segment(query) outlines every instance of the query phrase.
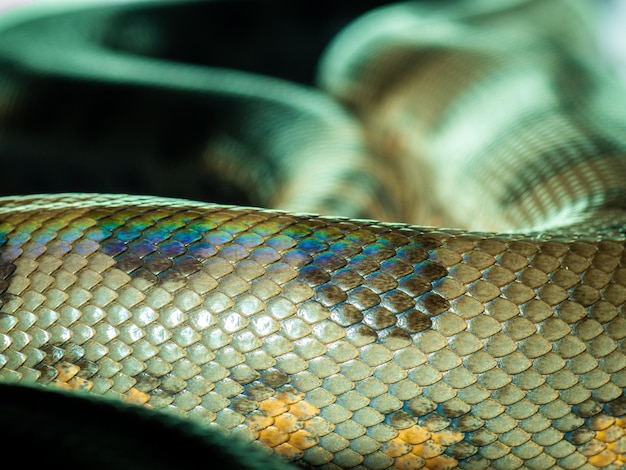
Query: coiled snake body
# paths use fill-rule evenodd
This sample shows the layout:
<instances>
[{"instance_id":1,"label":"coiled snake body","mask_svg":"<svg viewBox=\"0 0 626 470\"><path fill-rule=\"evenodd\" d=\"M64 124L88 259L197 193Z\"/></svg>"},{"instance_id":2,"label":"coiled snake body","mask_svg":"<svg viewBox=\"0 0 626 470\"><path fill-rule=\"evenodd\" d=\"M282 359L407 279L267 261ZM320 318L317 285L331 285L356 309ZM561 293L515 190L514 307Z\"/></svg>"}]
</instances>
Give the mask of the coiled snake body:
<instances>
[{"instance_id":1,"label":"coiled snake body","mask_svg":"<svg viewBox=\"0 0 626 470\"><path fill-rule=\"evenodd\" d=\"M497 8L485 1L430 8L423 3L392 5L365 16L339 36L321 61L320 82L350 113L321 92L269 78L173 62L161 40L167 27L209 5L192 1L71 8L6 17L0 31L0 150L4 159L3 192L30 193L29 182L44 186L80 170L80 157L94 159L98 178L111 176L123 191L124 178L115 178L133 157L143 172L139 178L162 189L161 194L184 195L208 177L211 186L227 188L225 198L289 212L190 202L182 199L102 194L13 195L0 199L0 377L4 382L36 382L123 398L258 442L288 460L321 468L620 468L626 460L626 268L623 268L626 182L625 95L594 60L583 2L502 1ZM425 220L465 230L433 228L355 219ZM463 195L449 210L442 206L462 187ZM425 215L413 206L417 198L432 205ZM163 165L167 175L161 179L152 168ZM169 183L183 179L183 194Z\"/></svg>"}]
</instances>

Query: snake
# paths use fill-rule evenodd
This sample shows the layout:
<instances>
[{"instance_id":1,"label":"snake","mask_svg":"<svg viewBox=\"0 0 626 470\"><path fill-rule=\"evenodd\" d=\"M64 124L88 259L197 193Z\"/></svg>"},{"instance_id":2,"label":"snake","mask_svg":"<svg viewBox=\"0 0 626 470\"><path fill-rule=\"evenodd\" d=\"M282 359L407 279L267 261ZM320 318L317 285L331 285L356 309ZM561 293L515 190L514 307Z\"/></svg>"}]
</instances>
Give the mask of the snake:
<instances>
[{"instance_id":1,"label":"snake","mask_svg":"<svg viewBox=\"0 0 626 470\"><path fill-rule=\"evenodd\" d=\"M0 411L4 460L20 443L54 456L45 464L120 465L166 468L198 460L220 468L232 459L233 468L280 468L289 464L321 469L570 469L623 468L626 461L626 268L623 264L626 235L626 94L597 51L593 3L567 0L469 0L461 2L350 2L152 1L37 3L0 14L0 155L2 159L0 213ZM235 448L219 458L220 446Z\"/></svg>"}]
</instances>

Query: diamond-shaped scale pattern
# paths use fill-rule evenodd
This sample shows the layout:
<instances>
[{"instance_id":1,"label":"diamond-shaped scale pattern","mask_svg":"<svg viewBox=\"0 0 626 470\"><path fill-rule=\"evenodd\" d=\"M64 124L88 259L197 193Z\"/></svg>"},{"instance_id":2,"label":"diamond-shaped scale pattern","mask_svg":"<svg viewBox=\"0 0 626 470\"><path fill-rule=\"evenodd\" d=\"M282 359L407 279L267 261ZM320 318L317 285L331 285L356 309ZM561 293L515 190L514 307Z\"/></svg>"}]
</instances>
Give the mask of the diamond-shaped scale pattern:
<instances>
[{"instance_id":1,"label":"diamond-shaped scale pattern","mask_svg":"<svg viewBox=\"0 0 626 470\"><path fill-rule=\"evenodd\" d=\"M626 462L625 412L626 322L622 310L626 295L623 241L555 241L505 240L478 234L427 231L411 227L309 217L140 197L70 196L25 198L18 209L6 198L0 216L1 245L0 375L3 381L36 382L104 394L175 413L270 447L285 458L327 468L588 468L617 466Z\"/></svg>"}]
</instances>

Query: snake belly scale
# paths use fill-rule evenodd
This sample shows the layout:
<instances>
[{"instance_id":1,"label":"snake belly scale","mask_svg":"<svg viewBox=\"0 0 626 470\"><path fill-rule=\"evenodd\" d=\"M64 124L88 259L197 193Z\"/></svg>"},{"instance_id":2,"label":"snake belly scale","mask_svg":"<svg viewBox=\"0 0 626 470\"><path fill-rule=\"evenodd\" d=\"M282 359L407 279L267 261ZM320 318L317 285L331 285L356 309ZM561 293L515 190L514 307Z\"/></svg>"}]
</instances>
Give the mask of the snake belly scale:
<instances>
[{"instance_id":1,"label":"snake belly scale","mask_svg":"<svg viewBox=\"0 0 626 470\"><path fill-rule=\"evenodd\" d=\"M584 59L546 33L523 43L513 61L501 52L522 40L505 32L516 23L538 33L545 8L556 8L573 21L580 17L571 2L511 1L503 13L479 0L453 14L412 4L388 7L364 18L340 37L323 61L321 83L360 119L360 124L326 97L286 87L312 119L284 129L296 141L273 153L254 131L240 138L297 181L280 194L288 200L275 203L293 211L210 204L162 197L76 193L11 196L0 198L0 379L4 382L36 383L114 397L187 418L211 430L254 441L291 462L324 469L622 468L626 459L626 340L624 243L625 119L621 91ZM32 115L38 107L22 95L45 96L43 83L65 74L96 88L106 81L121 82L118 51L102 53L79 44L75 51L111 62L100 80L64 59L36 62L47 49L30 49L21 63L16 47L26 44L28 21L0 31L9 46L0 48L0 84L19 93L1 96L0 127L13 153L29 132L54 146ZM390 217L413 211L395 202L383 209L383 182L413 177L415 170L405 170L406 160L445 180L432 194L437 211L464 172L475 176L473 191L487 209L474 218L464 199L448 218L470 227L472 231L298 213L306 209L333 214L344 208L350 217ZM140 70L164 73L145 78L153 95L178 73L192 97L209 93L190 79L197 69L167 71L156 60L128 70L133 88ZM318 152L331 164L344 152L337 181L310 165L312 183L294 172L304 163L279 156L303 148L305 157ZM533 99L511 99L510 115L496 114L500 87L520 85L506 74L529 74ZM219 88L219 111L241 102L248 107L243 124L267 122L250 116L253 91ZM215 155L245 155L228 122L214 134L219 145L207 144ZM522 182L487 185L493 171L485 162L490 154ZM315 136L335 130L319 149L306 132L289 133L312 122ZM336 187L351 179L365 183L369 190L346 195ZM280 84L252 81L270 103ZM85 110L77 105L78 117L64 117L56 130L71 129ZM62 10L40 23L53 31L66 13ZM477 232L471 223L486 221L504 232ZM300 200L301 185L310 184L313 203ZM223 162L215 165L234 175L243 164L235 160L234 168ZM583 83L589 93L579 96L566 87ZM584 77L571 85L562 69ZM478 137L468 137L468 120L479 130ZM505 215L491 218L492 207L500 204ZM252 169L245 184L264 179ZM586 41L573 34L564 41L581 45ZM441 28L421 27L422 17ZM550 44L539 52L534 41ZM430 105L420 114L419 100ZM512 232L516 224L531 228ZM569 165L554 163L558 155Z\"/></svg>"}]
</instances>

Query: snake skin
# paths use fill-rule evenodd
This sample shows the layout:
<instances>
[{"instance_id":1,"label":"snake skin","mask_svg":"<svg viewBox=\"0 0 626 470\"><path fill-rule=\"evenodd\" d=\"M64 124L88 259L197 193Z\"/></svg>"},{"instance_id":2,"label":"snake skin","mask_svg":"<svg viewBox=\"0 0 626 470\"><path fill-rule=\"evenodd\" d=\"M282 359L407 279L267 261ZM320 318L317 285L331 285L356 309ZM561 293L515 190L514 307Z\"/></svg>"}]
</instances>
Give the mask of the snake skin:
<instances>
[{"instance_id":1,"label":"snake skin","mask_svg":"<svg viewBox=\"0 0 626 470\"><path fill-rule=\"evenodd\" d=\"M321 63L320 83L359 118L372 151L366 149L350 116L331 103L324 105L339 136L328 145L346 140L362 173L344 172L369 183L370 192L335 193L349 176L324 187L322 178L311 185L334 196L313 195L315 211L337 213L342 200L349 216L364 216L423 217L468 229L444 229L144 196L89 194L23 195L0 198L0 381L38 383L115 397L179 415L272 449L291 463L323 469L514 469L573 469L622 468L626 462L626 318L625 215L626 185L625 94L596 61L589 38L588 12L581 2L507 1L497 9L481 0L450 8L411 3L383 8L357 21L338 37ZM25 95L42 96L41 83L67 73L87 75L60 53L58 62L27 51L21 64L17 48L42 25L59 26L44 15L41 23L18 22L0 32L0 58L5 66L0 81L19 92L3 95L0 123L14 153L23 134L39 135L56 153L55 141L27 119L37 108ZM411 183L410 198L425 193L433 206L425 216L406 202L386 208L379 189L390 177L400 186ZM449 210L441 207L463 184L467 195ZM80 115L61 118L56 130L71 129ZM102 81L119 79L115 66ZM328 166L338 159L339 151L327 155ZM244 144L261 137L242 136ZM298 142L282 152L298 151ZM476 232L482 226L499 232Z\"/></svg>"}]
</instances>

